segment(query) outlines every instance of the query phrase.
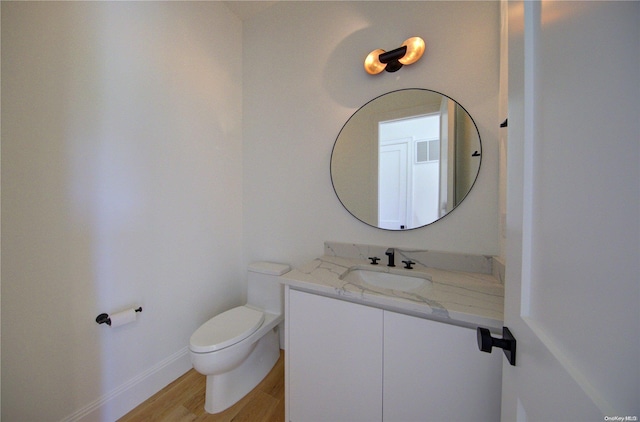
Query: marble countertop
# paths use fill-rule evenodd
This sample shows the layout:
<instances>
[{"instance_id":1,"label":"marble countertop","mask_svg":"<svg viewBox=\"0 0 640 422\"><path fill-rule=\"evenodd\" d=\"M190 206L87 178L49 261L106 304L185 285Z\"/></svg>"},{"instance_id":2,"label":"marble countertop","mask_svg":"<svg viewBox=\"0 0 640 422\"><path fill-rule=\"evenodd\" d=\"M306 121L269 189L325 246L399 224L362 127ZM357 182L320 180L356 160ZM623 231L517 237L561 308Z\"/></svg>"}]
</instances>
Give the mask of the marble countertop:
<instances>
[{"instance_id":1,"label":"marble countertop","mask_svg":"<svg viewBox=\"0 0 640 422\"><path fill-rule=\"evenodd\" d=\"M342 279L349 269L358 266L371 266L370 262L364 259L325 255L299 267L281 276L281 282L296 289L402 313L452 324L474 328L480 325L500 333L503 325L504 287L493 274L437 269L417 264L413 270L405 270L414 276L425 275L432 281L408 292L371 286ZM381 264L373 269L384 272L389 268Z\"/></svg>"}]
</instances>

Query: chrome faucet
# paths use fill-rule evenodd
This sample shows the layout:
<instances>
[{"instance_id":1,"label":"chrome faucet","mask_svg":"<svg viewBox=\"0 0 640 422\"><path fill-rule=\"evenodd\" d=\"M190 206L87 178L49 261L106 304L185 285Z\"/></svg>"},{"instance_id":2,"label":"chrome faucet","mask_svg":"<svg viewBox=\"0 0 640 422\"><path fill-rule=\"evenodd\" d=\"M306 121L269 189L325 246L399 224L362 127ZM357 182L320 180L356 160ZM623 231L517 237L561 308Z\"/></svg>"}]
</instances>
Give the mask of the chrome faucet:
<instances>
[{"instance_id":1,"label":"chrome faucet","mask_svg":"<svg viewBox=\"0 0 640 422\"><path fill-rule=\"evenodd\" d=\"M391 267L395 267L395 260L394 262L395 256L395 252L394 248L388 248L386 252L385 253L388 257L388 264L387 266Z\"/></svg>"}]
</instances>

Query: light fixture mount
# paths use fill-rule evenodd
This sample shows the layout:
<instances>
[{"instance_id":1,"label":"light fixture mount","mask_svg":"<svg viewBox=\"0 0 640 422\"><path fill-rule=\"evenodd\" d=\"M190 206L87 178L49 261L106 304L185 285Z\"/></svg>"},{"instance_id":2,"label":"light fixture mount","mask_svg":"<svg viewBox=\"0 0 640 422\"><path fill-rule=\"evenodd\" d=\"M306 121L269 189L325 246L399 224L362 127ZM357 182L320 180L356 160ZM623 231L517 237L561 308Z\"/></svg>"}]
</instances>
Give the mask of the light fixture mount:
<instances>
[{"instance_id":1,"label":"light fixture mount","mask_svg":"<svg viewBox=\"0 0 640 422\"><path fill-rule=\"evenodd\" d=\"M408 39L399 47L391 51L387 52L381 49L377 49L371 52L366 58L364 63L364 67L367 73L374 75L386 70L388 72L395 72L405 65L414 63L421 58L426 48L425 42L419 37L413 37Z\"/></svg>"},{"instance_id":2,"label":"light fixture mount","mask_svg":"<svg viewBox=\"0 0 640 422\"><path fill-rule=\"evenodd\" d=\"M400 69L404 65L398 60L405 56L407 48L406 46L402 46L389 52L384 53L379 55L378 60L382 63L386 64L385 70L388 72L394 72Z\"/></svg>"}]
</instances>

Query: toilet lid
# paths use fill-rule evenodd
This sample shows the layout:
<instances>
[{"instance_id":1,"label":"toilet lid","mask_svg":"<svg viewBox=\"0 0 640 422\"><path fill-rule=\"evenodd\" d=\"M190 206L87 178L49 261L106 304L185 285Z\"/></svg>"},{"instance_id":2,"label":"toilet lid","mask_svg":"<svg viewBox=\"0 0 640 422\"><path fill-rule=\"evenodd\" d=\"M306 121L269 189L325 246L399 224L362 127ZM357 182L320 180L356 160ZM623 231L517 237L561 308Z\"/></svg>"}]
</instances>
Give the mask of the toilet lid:
<instances>
[{"instance_id":1,"label":"toilet lid","mask_svg":"<svg viewBox=\"0 0 640 422\"><path fill-rule=\"evenodd\" d=\"M262 324L264 320L264 313L260 311L244 306L240 306L222 313L212 318L195 331L190 340L190 348L193 352L200 353L204 353L219 350L232 345L246 338L258 329Z\"/></svg>"}]
</instances>

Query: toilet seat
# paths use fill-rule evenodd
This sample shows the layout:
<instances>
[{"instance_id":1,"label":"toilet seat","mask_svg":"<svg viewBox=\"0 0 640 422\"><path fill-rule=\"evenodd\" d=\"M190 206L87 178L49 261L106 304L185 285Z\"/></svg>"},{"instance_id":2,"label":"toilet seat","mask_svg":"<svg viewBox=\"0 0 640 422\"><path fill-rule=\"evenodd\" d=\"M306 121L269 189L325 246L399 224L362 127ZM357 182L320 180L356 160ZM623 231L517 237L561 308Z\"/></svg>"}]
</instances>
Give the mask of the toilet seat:
<instances>
[{"instance_id":1,"label":"toilet seat","mask_svg":"<svg viewBox=\"0 0 640 422\"><path fill-rule=\"evenodd\" d=\"M196 353L206 353L216 351L230 346L237 343L246 338L258 329L262 324L265 318L264 313L246 306L240 306L224 312L212 318L195 331L190 340L190 350Z\"/></svg>"}]
</instances>

